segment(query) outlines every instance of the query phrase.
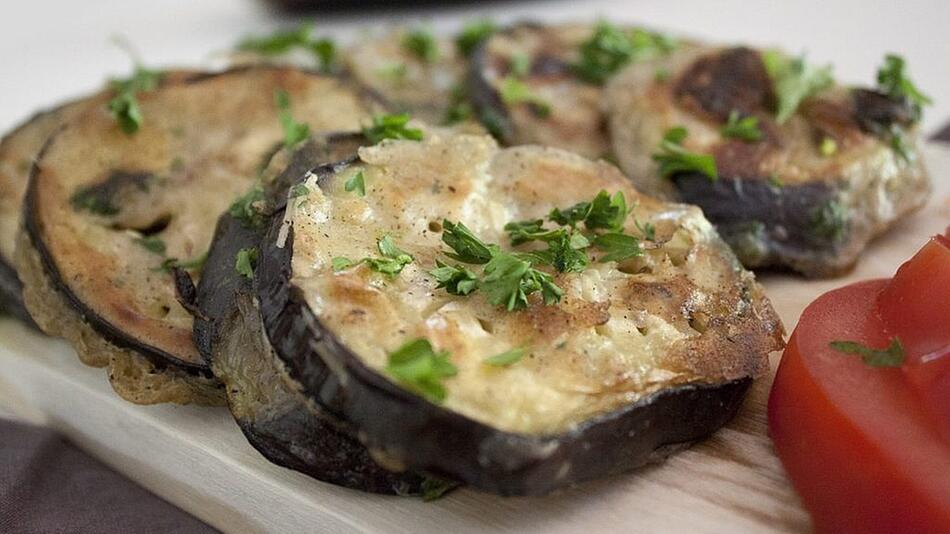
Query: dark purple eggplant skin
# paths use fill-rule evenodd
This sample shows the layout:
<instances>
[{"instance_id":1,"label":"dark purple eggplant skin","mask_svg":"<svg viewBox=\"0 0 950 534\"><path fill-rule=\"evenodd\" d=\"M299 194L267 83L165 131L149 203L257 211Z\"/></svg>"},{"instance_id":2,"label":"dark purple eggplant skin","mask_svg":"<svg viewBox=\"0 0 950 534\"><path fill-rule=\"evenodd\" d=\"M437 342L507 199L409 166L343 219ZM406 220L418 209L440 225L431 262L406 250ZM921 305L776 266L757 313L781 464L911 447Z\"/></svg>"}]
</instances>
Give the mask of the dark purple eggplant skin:
<instances>
[{"instance_id":1,"label":"dark purple eggplant skin","mask_svg":"<svg viewBox=\"0 0 950 534\"><path fill-rule=\"evenodd\" d=\"M231 408L236 421L249 442L269 461L325 482L357 490L383 494L414 495L421 494L425 477L416 474L391 472L378 465L346 424L325 414L317 414L275 376L257 373L256 388L275 392L265 405L259 405L252 415ZM228 328L242 328L259 332L264 327L249 323L262 321L254 306L255 291L252 281L235 271L234 259L240 249L259 247L267 227L249 228L225 212L219 219L204 270L197 288L196 304L198 309L194 323L194 340L203 358L213 367L216 344L228 345L224 339L231 333ZM288 187L304 176L316 162L321 162L351 146L353 141L363 139L357 134L336 134L328 137L330 147L320 143L308 143L296 152L288 168L281 174L268 192L270 205L278 204L285 198ZM254 367L277 361L270 349L246 345L240 361L248 364L246 373L233 369L234 374L253 376ZM247 399L239 399L242 383L225 381L229 403L237 402L248 403Z\"/></svg>"},{"instance_id":2,"label":"dark purple eggplant skin","mask_svg":"<svg viewBox=\"0 0 950 534\"><path fill-rule=\"evenodd\" d=\"M16 318L36 330L39 331L25 307L22 300L22 285L14 269L0 258L0 315L6 314Z\"/></svg>"},{"instance_id":3,"label":"dark purple eggplant skin","mask_svg":"<svg viewBox=\"0 0 950 534\"><path fill-rule=\"evenodd\" d=\"M311 311L300 289L292 284L293 230L282 248L276 245L283 215L277 212L264 239L255 276L258 297L267 335L279 358L284 362L292 377L304 386L304 393L327 410L353 424L364 444L375 454L407 468L501 495L542 495L567 486L636 468L708 435L727 423L736 413L752 381L750 377L717 384L691 384L667 388L620 409L606 413L559 435L533 436L503 431L432 403L404 389L363 364ZM324 167L315 171L322 181L340 168Z\"/></svg>"}]
</instances>

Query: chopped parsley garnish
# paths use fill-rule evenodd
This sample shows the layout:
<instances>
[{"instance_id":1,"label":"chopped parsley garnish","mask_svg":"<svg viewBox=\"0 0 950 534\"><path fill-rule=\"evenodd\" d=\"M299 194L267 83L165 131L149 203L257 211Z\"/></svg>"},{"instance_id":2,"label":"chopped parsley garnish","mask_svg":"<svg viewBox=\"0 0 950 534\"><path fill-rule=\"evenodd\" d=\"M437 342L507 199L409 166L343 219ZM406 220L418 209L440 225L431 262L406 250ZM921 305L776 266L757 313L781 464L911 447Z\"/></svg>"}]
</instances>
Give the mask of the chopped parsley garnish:
<instances>
[{"instance_id":1,"label":"chopped parsley garnish","mask_svg":"<svg viewBox=\"0 0 950 534\"><path fill-rule=\"evenodd\" d=\"M508 234L513 247L523 243L536 240L547 241L563 230L554 230L542 228L544 223L542 219L534 219L532 220L518 221L507 223L503 228Z\"/></svg>"},{"instance_id":2,"label":"chopped parsley garnish","mask_svg":"<svg viewBox=\"0 0 950 534\"><path fill-rule=\"evenodd\" d=\"M397 246L391 236L387 234L377 241L377 247L382 257L374 258L368 257L355 261L345 257L335 257L331 259L331 267L335 273L358 264L364 264L372 270L391 276L397 276L406 265L413 262L414 258Z\"/></svg>"},{"instance_id":3,"label":"chopped parsley garnish","mask_svg":"<svg viewBox=\"0 0 950 534\"><path fill-rule=\"evenodd\" d=\"M526 355L526 349L519 347L492 356L485 359L484 363L491 366L500 367L506 367L518 362Z\"/></svg>"},{"instance_id":4,"label":"chopped parsley garnish","mask_svg":"<svg viewBox=\"0 0 950 534\"><path fill-rule=\"evenodd\" d=\"M904 129L899 124L892 124L890 128L886 131L886 136L891 148L900 158L906 162L912 162L916 157L916 155L907 139Z\"/></svg>"},{"instance_id":5,"label":"chopped parsley garnish","mask_svg":"<svg viewBox=\"0 0 950 534\"><path fill-rule=\"evenodd\" d=\"M528 304L527 295L540 290L545 304L550 305L559 301L563 293L561 289L553 283L552 277L548 274L533 268L531 261L524 259L517 254L506 252L496 249L492 258L484 267L484 276L479 287L492 305L503 306L509 311L527 308Z\"/></svg>"},{"instance_id":6,"label":"chopped parsley garnish","mask_svg":"<svg viewBox=\"0 0 950 534\"><path fill-rule=\"evenodd\" d=\"M759 118L752 115L740 118L740 113L734 110L730 114L726 124L722 126L720 132L723 137L733 138L748 142L754 142L759 141L763 138L763 134L759 127Z\"/></svg>"},{"instance_id":7,"label":"chopped parsley garnish","mask_svg":"<svg viewBox=\"0 0 950 534\"><path fill-rule=\"evenodd\" d=\"M110 216L118 214L120 210L107 195L102 195L102 188L97 184L78 189L70 198L70 202L75 210L84 210L96 215L105 216Z\"/></svg>"},{"instance_id":8,"label":"chopped parsley garnish","mask_svg":"<svg viewBox=\"0 0 950 534\"><path fill-rule=\"evenodd\" d=\"M442 225L443 229L442 241L452 249L454 253L445 252L447 256L461 262L471 264L486 264L491 260L494 250L478 238L462 222L454 223L444 219Z\"/></svg>"},{"instance_id":9,"label":"chopped parsley garnish","mask_svg":"<svg viewBox=\"0 0 950 534\"><path fill-rule=\"evenodd\" d=\"M591 202L582 202L565 209L552 209L548 216L551 221L561 225L574 227L582 221L589 230L602 229L618 231L622 229L626 218L629 213L624 196L620 191L611 196L606 190L601 190Z\"/></svg>"},{"instance_id":10,"label":"chopped parsley garnish","mask_svg":"<svg viewBox=\"0 0 950 534\"><path fill-rule=\"evenodd\" d=\"M643 253L638 237L616 232L610 232L598 236L593 239L593 246L607 253L599 259L600 262L623 261L632 257L641 256Z\"/></svg>"},{"instance_id":11,"label":"chopped parsley garnish","mask_svg":"<svg viewBox=\"0 0 950 534\"><path fill-rule=\"evenodd\" d=\"M421 497L424 502L430 502L441 498L450 490L456 487L457 483L451 482L429 477L426 477L421 484Z\"/></svg>"},{"instance_id":12,"label":"chopped parsley garnish","mask_svg":"<svg viewBox=\"0 0 950 534\"><path fill-rule=\"evenodd\" d=\"M476 275L471 271L461 266L450 266L437 260L436 268L429 272L438 282L437 289L444 288L449 294L465 296L476 290L478 286L478 280Z\"/></svg>"},{"instance_id":13,"label":"chopped parsley garnish","mask_svg":"<svg viewBox=\"0 0 950 534\"><path fill-rule=\"evenodd\" d=\"M310 137L310 130L309 125L295 121L291 113L291 105L288 93L283 90L279 89L275 91L274 99L278 110L278 117L284 132L284 144L287 149L292 149L296 146Z\"/></svg>"},{"instance_id":14,"label":"chopped parsley garnish","mask_svg":"<svg viewBox=\"0 0 950 534\"><path fill-rule=\"evenodd\" d=\"M433 63L437 61L439 56L438 46L434 37L430 31L422 29L417 29L407 33L402 40L402 44L405 49L427 63Z\"/></svg>"},{"instance_id":15,"label":"chopped parsley garnish","mask_svg":"<svg viewBox=\"0 0 950 534\"><path fill-rule=\"evenodd\" d=\"M290 52L296 49L300 49L310 53L319 61L319 67L322 72L331 72L335 66L337 55L336 45L332 40L325 38L314 39L312 35L313 25L306 24L292 30L279 30L267 36L259 37L247 37L237 45L237 50L256 53L266 56L279 56Z\"/></svg>"},{"instance_id":16,"label":"chopped parsley garnish","mask_svg":"<svg viewBox=\"0 0 950 534\"><path fill-rule=\"evenodd\" d=\"M762 56L767 71L773 82L774 92L778 101L776 113L776 121L780 124L784 123L793 115L804 100L817 93L831 86L833 82L831 66L816 67L806 63L804 56L790 58L777 51L766 51Z\"/></svg>"},{"instance_id":17,"label":"chopped parsley garnish","mask_svg":"<svg viewBox=\"0 0 950 534\"><path fill-rule=\"evenodd\" d=\"M422 337L405 343L395 351L389 354L386 371L404 385L433 402L440 403L446 398L447 394L443 381L456 375L458 370L448 359L449 353L445 351L435 352L430 342Z\"/></svg>"},{"instance_id":18,"label":"chopped parsley garnish","mask_svg":"<svg viewBox=\"0 0 950 534\"><path fill-rule=\"evenodd\" d=\"M192 259L186 260L180 260L176 258L168 258L163 261L160 266L152 270L157 271L170 272L174 268L179 268L185 270L198 270L202 269L207 259L208 255L207 250L206 252Z\"/></svg>"},{"instance_id":19,"label":"chopped parsley garnish","mask_svg":"<svg viewBox=\"0 0 950 534\"><path fill-rule=\"evenodd\" d=\"M483 19L466 24L455 39L456 47L462 55L467 57L471 55L478 46L495 32L497 28L493 21L487 19Z\"/></svg>"},{"instance_id":20,"label":"chopped parsley garnish","mask_svg":"<svg viewBox=\"0 0 950 534\"><path fill-rule=\"evenodd\" d=\"M590 242L583 234L570 232L561 229L554 232L553 236L546 240L549 248L546 250L529 252L533 258L540 262L552 265L558 272L583 272L589 264L589 260L584 250L590 246Z\"/></svg>"},{"instance_id":21,"label":"chopped parsley garnish","mask_svg":"<svg viewBox=\"0 0 950 534\"><path fill-rule=\"evenodd\" d=\"M834 241L840 240L844 235L847 229L848 217L848 212L846 207L836 200L830 200L822 205L814 209L811 215L810 223L814 234L820 237Z\"/></svg>"},{"instance_id":22,"label":"chopped parsley garnish","mask_svg":"<svg viewBox=\"0 0 950 534\"><path fill-rule=\"evenodd\" d=\"M682 144L689 133L685 127L675 127L666 132L659 146L660 152L653 154L652 158L659 164L659 172L662 177L669 177L681 173L699 173L705 175L713 182L719 178L715 159L712 155L692 152L685 149Z\"/></svg>"},{"instance_id":23,"label":"chopped parsley garnish","mask_svg":"<svg viewBox=\"0 0 950 534\"><path fill-rule=\"evenodd\" d=\"M237 273L249 279L252 279L254 274L254 269L257 263L259 252L257 248L242 248L237 252L235 262L235 269Z\"/></svg>"},{"instance_id":24,"label":"chopped parsley garnish","mask_svg":"<svg viewBox=\"0 0 950 534\"><path fill-rule=\"evenodd\" d=\"M310 190L306 183L299 183L291 187L289 193L289 198L295 199L303 197L309 194Z\"/></svg>"},{"instance_id":25,"label":"chopped parsley garnish","mask_svg":"<svg viewBox=\"0 0 950 534\"><path fill-rule=\"evenodd\" d=\"M406 126L412 117L407 113L400 114L378 115L373 116L371 125L363 127L362 131L364 135L371 143L376 144L386 139L401 139L419 141L423 140L423 134L422 130Z\"/></svg>"},{"instance_id":26,"label":"chopped parsley garnish","mask_svg":"<svg viewBox=\"0 0 950 534\"><path fill-rule=\"evenodd\" d=\"M141 246L150 252L161 255L164 255L166 248L166 244L162 239L155 236L146 236L148 237L135 238L135 243Z\"/></svg>"},{"instance_id":27,"label":"chopped parsley garnish","mask_svg":"<svg viewBox=\"0 0 950 534\"><path fill-rule=\"evenodd\" d=\"M830 157L837 153L838 147L837 142L833 138L829 137L824 137L821 142L819 146L819 153L824 157Z\"/></svg>"},{"instance_id":28,"label":"chopped parsley garnish","mask_svg":"<svg viewBox=\"0 0 950 534\"><path fill-rule=\"evenodd\" d=\"M406 64L402 63L392 63L381 67L376 70L376 73L379 77L388 79L392 82L398 84L405 82L408 72L408 68Z\"/></svg>"},{"instance_id":29,"label":"chopped parsley garnish","mask_svg":"<svg viewBox=\"0 0 950 534\"><path fill-rule=\"evenodd\" d=\"M345 192L356 192L357 196L364 197L365 195L365 179L363 171L358 171L355 175L345 182L344 186Z\"/></svg>"},{"instance_id":30,"label":"chopped parsley garnish","mask_svg":"<svg viewBox=\"0 0 950 534\"><path fill-rule=\"evenodd\" d=\"M528 54L521 52L515 53L510 57L510 70L513 75L519 78L522 78L526 76L530 73L532 63L531 58Z\"/></svg>"},{"instance_id":31,"label":"chopped parsley garnish","mask_svg":"<svg viewBox=\"0 0 950 534\"><path fill-rule=\"evenodd\" d=\"M877 72L877 81L879 89L892 98L899 100L905 100L913 106L915 113L915 119L919 119L921 107L933 103L927 95L923 94L909 78L906 72L906 62L902 57L894 54L885 55L884 63Z\"/></svg>"},{"instance_id":32,"label":"chopped parsley garnish","mask_svg":"<svg viewBox=\"0 0 950 534\"><path fill-rule=\"evenodd\" d=\"M452 91L450 105L446 111L445 117L443 121L445 125L453 125L471 119L473 115L473 110L472 106L468 100L466 91L464 85L457 85Z\"/></svg>"},{"instance_id":33,"label":"chopped parsley garnish","mask_svg":"<svg viewBox=\"0 0 950 534\"><path fill-rule=\"evenodd\" d=\"M871 348L856 342L848 341L832 341L829 345L832 349L849 354L853 354L861 356L864 363L873 367L901 367L905 359L904 349L898 337L894 337L887 348L881 349L877 349Z\"/></svg>"},{"instance_id":34,"label":"chopped parsley garnish","mask_svg":"<svg viewBox=\"0 0 950 534\"><path fill-rule=\"evenodd\" d=\"M778 175L773 174L768 177L768 182L771 188L780 189L784 187L784 183Z\"/></svg>"},{"instance_id":35,"label":"chopped parsley garnish","mask_svg":"<svg viewBox=\"0 0 950 534\"><path fill-rule=\"evenodd\" d=\"M137 64L130 78L122 80L113 80L111 84L115 94L109 101L107 106L110 112L124 133L131 135L137 132L144 120L137 98L137 93L155 90L162 78L162 73L144 68Z\"/></svg>"},{"instance_id":36,"label":"chopped parsley garnish","mask_svg":"<svg viewBox=\"0 0 950 534\"><path fill-rule=\"evenodd\" d=\"M667 36L639 29L625 31L606 22L601 22L596 28L592 36L580 46L580 61L574 67L575 72L581 79L594 84L603 84L611 76L628 63L657 56L675 49L676 43Z\"/></svg>"},{"instance_id":37,"label":"chopped parsley garnish","mask_svg":"<svg viewBox=\"0 0 950 534\"><path fill-rule=\"evenodd\" d=\"M507 104L528 104L540 117L546 117L550 115L551 111L551 105L544 99L532 91L530 87L523 81L513 76L507 76L502 82L500 93L503 102Z\"/></svg>"},{"instance_id":38,"label":"chopped parsley garnish","mask_svg":"<svg viewBox=\"0 0 950 534\"><path fill-rule=\"evenodd\" d=\"M648 222L641 224L639 220L635 219L634 223L636 227L643 235L646 240L651 241L655 241L655 227L652 223Z\"/></svg>"},{"instance_id":39,"label":"chopped parsley garnish","mask_svg":"<svg viewBox=\"0 0 950 534\"><path fill-rule=\"evenodd\" d=\"M263 190L259 185L255 185L246 193L234 201L230 206L228 210L229 215L236 219L244 226L250 228L256 228L261 226L265 221L265 217L262 211L265 195Z\"/></svg>"}]
</instances>

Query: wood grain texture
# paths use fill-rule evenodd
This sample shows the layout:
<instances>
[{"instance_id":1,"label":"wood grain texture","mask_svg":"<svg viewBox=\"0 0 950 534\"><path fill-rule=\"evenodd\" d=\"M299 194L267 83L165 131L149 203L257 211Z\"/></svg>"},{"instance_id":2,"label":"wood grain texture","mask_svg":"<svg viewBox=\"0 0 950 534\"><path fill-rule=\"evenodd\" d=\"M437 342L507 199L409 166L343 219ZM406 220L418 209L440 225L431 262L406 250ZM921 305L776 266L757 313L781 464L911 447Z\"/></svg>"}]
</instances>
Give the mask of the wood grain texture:
<instances>
[{"instance_id":1,"label":"wood grain texture","mask_svg":"<svg viewBox=\"0 0 950 534\"><path fill-rule=\"evenodd\" d=\"M82 366L65 343L40 336L7 319L0 320L0 408L28 420L48 424L64 432L80 446L168 500L222 530L249 532L325 531L332 532L475 532L489 529L506 532L645 532L666 531L717 532L806 531L810 522L785 477L768 438L765 409L771 376L757 382L737 418L713 437L657 465L546 497L504 499L463 489L436 503L364 494L324 484L266 462L246 442L224 409L171 406L134 406L113 394L102 371ZM934 146L926 149L926 158L937 188L927 207L873 243L854 272L845 278L809 282L788 275L766 274L760 277L789 331L806 305L821 293L859 279L888 276L931 235L943 231L950 223L950 149ZM772 358L773 370L779 358L776 353Z\"/></svg>"}]
</instances>

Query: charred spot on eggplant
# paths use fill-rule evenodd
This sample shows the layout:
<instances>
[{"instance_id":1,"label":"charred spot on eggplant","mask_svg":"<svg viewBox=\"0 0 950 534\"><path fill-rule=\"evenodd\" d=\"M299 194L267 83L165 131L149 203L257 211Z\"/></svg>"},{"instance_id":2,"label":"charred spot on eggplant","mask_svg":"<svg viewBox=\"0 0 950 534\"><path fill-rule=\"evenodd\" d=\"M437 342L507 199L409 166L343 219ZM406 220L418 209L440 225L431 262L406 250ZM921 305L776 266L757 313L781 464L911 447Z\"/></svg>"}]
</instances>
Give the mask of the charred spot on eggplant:
<instances>
[{"instance_id":1,"label":"charred spot on eggplant","mask_svg":"<svg viewBox=\"0 0 950 534\"><path fill-rule=\"evenodd\" d=\"M274 214L262 243L254 281L264 327L276 355L306 397L325 412L349 423L377 461L505 495L537 494L637 467L713 432L733 415L752 379L764 370L767 353L781 346L781 326L751 275L743 270L696 208L664 203L637 193L614 167L554 149L523 147L501 150L488 138L430 129L421 142L391 142L359 149L359 159L315 169L306 179L308 195ZM493 305L482 291L453 294L437 289L429 272L443 256L442 233L459 226L429 222L456 219L499 250L531 250L532 244L510 245L501 221L478 216L505 206L526 220L545 219L553 208L566 208L599 196L599 189L622 194L638 213L624 220L622 231L632 234L652 222L657 245L621 262L590 262L582 272L554 273L552 279L564 290L561 301L544 303L536 292L520 312ZM445 396L438 404L415 392L388 370L398 348L413 339L426 339L454 370L442 372ZM381 235L389 235L414 259L396 276L388 276L358 264L335 270L333 258L370 256ZM529 355L502 367L485 364L486 359L519 346ZM721 275L714 288L687 273L697 260ZM362 198L345 190L345 182L361 172L371 193ZM665 379L648 387L635 376L646 368ZM628 362L656 358L635 369ZM652 338L651 351L644 351L644 336ZM366 225L356 214L372 215Z\"/></svg>"},{"instance_id":2,"label":"charred spot on eggplant","mask_svg":"<svg viewBox=\"0 0 950 534\"><path fill-rule=\"evenodd\" d=\"M267 227L250 227L226 212L219 220L209 253L208 266L202 275L194 302L197 307L194 334L197 347L216 375L224 384L232 414L250 443L270 461L326 482L370 492L409 495L420 494L427 479L417 474L391 472L378 465L344 422L333 418L315 405L308 405L288 386L286 377L264 334L260 315L254 301L255 296L252 281L234 271L232 258L241 250L259 247ZM272 213L287 197L287 190L320 163L345 159L355 153L359 143L364 142L359 134L331 134L307 143L295 152L287 168L261 190L265 203L260 208L263 213ZM186 283L183 294L189 291Z\"/></svg>"},{"instance_id":3,"label":"charred spot on eggplant","mask_svg":"<svg viewBox=\"0 0 950 534\"><path fill-rule=\"evenodd\" d=\"M221 402L221 394L192 341L192 321L187 299L178 300L183 287L180 268L199 277L217 214L258 179L258 164L284 136L272 95L282 89L292 96L297 117L317 129L358 128L360 119L371 112L357 92L340 79L288 68L264 67L235 70L204 77L166 80L139 104L149 119L134 136L118 135L107 113L99 106L84 109L49 141L37 161L24 202L24 234L20 274L40 264L42 273L32 273L25 283L26 305L45 317L38 323L46 332L72 340L84 362L110 366L110 377L116 390L134 402ZM77 318L60 324L50 318L62 307ZM107 360L92 353L97 350L117 356ZM89 144L94 143L98 158L88 158ZM194 385L193 398L187 389Z\"/></svg>"},{"instance_id":4,"label":"charred spot on eggplant","mask_svg":"<svg viewBox=\"0 0 950 534\"><path fill-rule=\"evenodd\" d=\"M644 190L669 198L694 203L702 208L746 266L758 268L789 268L808 277L838 276L852 268L867 243L924 202L930 188L927 172L915 155L916 128L907 98L894 98L878 90L847 88L834 84L828 67L810 66L801 58L789 58L776 51L687 45L648 63L630 65L608 84L606 100L613 146L621 168ZM719 183L704 183L688 172L666 177L653 157L668 131L686 127L690 134L682 143L683 151L714 156ZM731 118L754 118L758 132L746 140L723 134ZM658 68L668 73L672 83L655 79ZM783 184L776 188L773 176Z\"/></svg>"}]
</instances>

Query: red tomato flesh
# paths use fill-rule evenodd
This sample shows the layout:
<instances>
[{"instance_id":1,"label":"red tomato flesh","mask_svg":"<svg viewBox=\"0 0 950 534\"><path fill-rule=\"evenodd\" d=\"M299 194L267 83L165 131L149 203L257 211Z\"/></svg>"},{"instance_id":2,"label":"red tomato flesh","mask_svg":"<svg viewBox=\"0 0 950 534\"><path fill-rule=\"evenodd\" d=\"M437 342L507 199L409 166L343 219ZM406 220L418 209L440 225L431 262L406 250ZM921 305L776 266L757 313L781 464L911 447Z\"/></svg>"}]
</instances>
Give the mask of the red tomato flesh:
<instances>
[{"instance_id":1,"label":"red tomato flesh","mask_svg":"<svg viewBox=\"0 0 950 534\"><path fill-rule=\"evenodd\" d=\"M769 427L777 453L820 532L950 532L950 449L920 399L908 386L902 369L870 367L858 356L835 351L828 346L834 340L856 341L870 347L886 348L891 340L877 311L877 298L889 281L871 281L850 286L824 294L806 309L788 344L775 380L768 405Z\"/></svg>"}]
</instances>

